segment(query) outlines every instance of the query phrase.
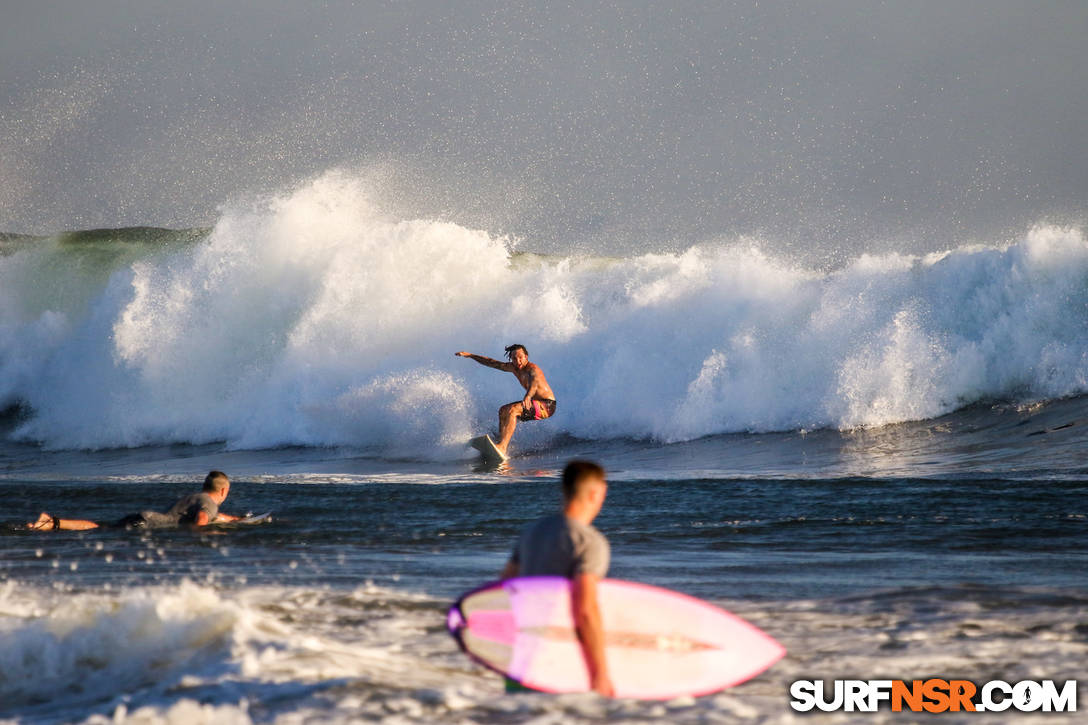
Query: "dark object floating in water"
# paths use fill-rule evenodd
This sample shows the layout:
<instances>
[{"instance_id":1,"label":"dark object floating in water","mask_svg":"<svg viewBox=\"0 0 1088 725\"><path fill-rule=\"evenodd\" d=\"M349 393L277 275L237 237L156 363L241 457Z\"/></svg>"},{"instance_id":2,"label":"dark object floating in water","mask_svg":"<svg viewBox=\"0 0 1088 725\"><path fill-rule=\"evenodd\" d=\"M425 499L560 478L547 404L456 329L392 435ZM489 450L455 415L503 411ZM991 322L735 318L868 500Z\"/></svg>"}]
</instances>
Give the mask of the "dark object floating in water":
<instances>
[{"instance_id":1,"label":"dark object floating in water","mask_svg":"<svg viewBox=\"0 0 1088 725\"><path fill-rule=\"evenodd\" d=\"M1076 426L1078 423L1074 421L1056 427L1038 430L1027 434L1028 437L1056 432L1057 431L1070 428Z\"/></svg>"}]
</instances>

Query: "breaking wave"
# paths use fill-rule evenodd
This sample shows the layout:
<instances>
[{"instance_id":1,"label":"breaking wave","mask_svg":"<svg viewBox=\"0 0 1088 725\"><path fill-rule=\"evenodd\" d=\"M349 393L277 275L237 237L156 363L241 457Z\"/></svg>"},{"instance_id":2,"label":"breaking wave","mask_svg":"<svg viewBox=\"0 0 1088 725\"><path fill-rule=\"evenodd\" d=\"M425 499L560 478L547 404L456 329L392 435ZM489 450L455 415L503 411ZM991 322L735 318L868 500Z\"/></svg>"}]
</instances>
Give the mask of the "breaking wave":
<instances>
[{"instance_id":1,"label":"breaking wave","mask_svg":"<svg viewBox=\"0 0 1088 725\"><path fill-rule=\"evenodd\" d=\"M558 258L519 253L515 241L439 219L392 219L376 207L365 183L347 173L331 172L278 196L227 208L213 230L93 232L10 242L0 255L0 406L19 405L29 412L12 435L58 448L92 448L223 441L238 449L295 445L372 447L395 455L455 456L467 438L494 423L495 408L521 396L514 379L451 356L462 348L498 357L505 343L522 342L547 374L561 404L553 422L526 427L518 440L534 446L561 432L583 438L626 437L675 441L722 433L873 426L934 417L983 400L1044 400L1088 392L1088 244L1081 229L1039 226L1014 243L965 247L926 256L863 256L834 271L808 269L762 252L754 239L627 258Z\"/></svg>"}]
</instances>

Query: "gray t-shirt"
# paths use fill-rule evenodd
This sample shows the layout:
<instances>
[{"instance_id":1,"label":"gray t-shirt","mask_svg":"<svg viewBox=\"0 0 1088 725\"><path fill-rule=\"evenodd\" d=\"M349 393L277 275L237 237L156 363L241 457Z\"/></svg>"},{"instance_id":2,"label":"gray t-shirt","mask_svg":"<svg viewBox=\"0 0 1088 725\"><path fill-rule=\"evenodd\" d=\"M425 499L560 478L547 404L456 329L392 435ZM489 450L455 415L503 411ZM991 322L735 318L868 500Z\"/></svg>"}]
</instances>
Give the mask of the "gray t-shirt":
<instances>
[{"instance_id":1,"label":"gray t-shirt","mask_svg":"<svg viewBox=\"0 0 1088 725\"><path fill-rule=\"evenodd\" d=\"M607 539L594 527L580 523L560 513L546 516L527 526L523 530L511 558L519 567L519 576L559 576L571 578L581 574L590 574L602 578L606 576L610 560L610 549Z\"/></svg>"},{"instance_id":2,"label":"gray t-shirt","mask_svg":"<svg viewBox=\"0 0 1088 725\"><path fill-rule=\"evenodd\" d=\"M142 511L141 515L149 527L157 528L196 523L200 511L206 511L209 520L214 520L218 513L218 505L207 493L194 493L180 499L165 513L150 511Z\"/></svg>"}]
</instances>

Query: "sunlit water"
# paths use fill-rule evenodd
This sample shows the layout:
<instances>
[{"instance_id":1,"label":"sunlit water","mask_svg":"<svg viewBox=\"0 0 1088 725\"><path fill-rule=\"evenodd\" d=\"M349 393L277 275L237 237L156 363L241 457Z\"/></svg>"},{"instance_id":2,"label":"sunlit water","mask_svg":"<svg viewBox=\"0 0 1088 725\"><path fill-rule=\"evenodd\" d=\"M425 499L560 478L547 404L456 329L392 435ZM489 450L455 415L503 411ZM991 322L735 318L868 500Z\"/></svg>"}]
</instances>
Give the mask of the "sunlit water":
<instances>
[{"instance_id":1,"label":"sunlit water","mask_svg":"<svg viewBox=\"0 0 1088 725\"><path fill-rule=\"evenodd\" d=\"M273 523L212 531L6 533L0 537L0 713L24 722L104 721L126 714L138 722L348 721L391 717L406 722L629 720L666 719L677 722L788 721L788 684L798 678L957 676L975 680L1075 679L1088 655L1088 612L1084 402L1073 400L1027 409L982 406L934 421L863 432L723 436L674 445L569 439L544 451L517 457L507 472L479 471L470 459L441 463L384 459L345 449L224 450L221 446L180 446L97 452L51 452L9 443L0 458L12 521L33 518L39 510L106 521L140 508L169 505L212 467L224 468L236 479L225 511L273 511ZM598 526L613 543L612 576L649 582L704 597L746 617L783 642L790 654L765 674L720 695L668 703L606 702L591 696L504 696L499 678L468 662L444 631L444 610L457 594L496 575L521 525L557 505L556 470L571 456L595 456L609 468L612 484Z\"/></svg>"}]
</instances>

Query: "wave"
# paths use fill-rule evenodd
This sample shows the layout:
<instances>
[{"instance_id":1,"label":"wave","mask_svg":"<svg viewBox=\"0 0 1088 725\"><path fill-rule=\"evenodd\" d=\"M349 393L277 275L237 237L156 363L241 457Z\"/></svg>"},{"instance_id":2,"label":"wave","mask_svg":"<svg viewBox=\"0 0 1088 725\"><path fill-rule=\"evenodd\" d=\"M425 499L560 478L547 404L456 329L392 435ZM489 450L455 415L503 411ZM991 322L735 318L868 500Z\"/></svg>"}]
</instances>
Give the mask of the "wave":
<instances>
[{"instance_id":1,"label":"wave","mask_svg":"<svg viewBox=\"0 0 1088 725\"><path fill-rule=\"evenodd\" d=\"M0 662L0 699L5 709L64 702L70 706L103 700L139 688L176 680L177 676L195 663L211 663L221 660L229 649L231 632L240 616L211 590L185 583L168 596L160 597L149 591L131 591L119 599L102 596L69 593L51 598L35 597L36 590L17 591L11 582L0 590L0 600L5 606L0 622Z\"/></svg>"},{"instance_id":2,"label":"wave","mask_svg":"<svg viewBox=\"0 0 1088 725\"><path fill-rule=\"evenodd\" d=\"M180 583L79 592L7 584L0 590L0 716L5 722L217 724L264 722L370 722L441 723L517 721L526 713L546 722L589 722L661 719L664 711L626 701L605 701L583 695L499 697L501 681L463 657L440 624L449 599L366 584L350 590L281 586L224 588L184 581ZM747 721L765 712L773 723L782 706L766 694L785 691L791 681L824 671L830 651L842 672L897 671L985 671L1010 682L1033 678L1043 661L1054 680L1074 679L1082 669L1086 646L1080 629L1088 608L1083 592L1010 586L900 587L821 599L712 600L770 632L794 653L749 686L669 706L670 722L704 722L727 712Z\"/></svg>"},{"instance_id":3,"label":"wave","mask_svg":"<svg viewBox=\"0 0 1088 725\"><path fill-rule=\"evenodd\" d=\"M12 435L56 448L93 448L222 441L237 449L290 445L371 447L394 454L454 455L469 436L493 424L496 407L521 396L514 380L452 356L460 348L495 356L510 342L522 342L545 371L560 400L559 414L548 424L523 427L519 442L539 446L560 433L587 439L621 437L679 441L720 433L864 427L931 418L983 400L1047 400L1088 391L1088 244L1081 229L1039 225L1014 243L970 246L928 256L866 255L832 271L806 268L762 252L754 240L625 258L547 257L520 252L516 241L442 220L389 218L375 205L364 181L333 171L280 195L226 208L212 230L91 232L36 240L0 257L0 408L16 404L31 412Z\"/></svg>"},{"instance_id":4,"label":"wave","mask_svg":"<svg viewBox=\"0 0 1088 725\"><path fill-rule=\"evenodd\" d=\"M418 688L431 688L433 705L439 705L473 682L468 674L451 671L461 656L447 644L446 632L433 628L444 602L425 595L386 589L367 583L349 591L278 587L216 588L210 581L197 583L182 578L181 583L74 592L8 583L0 588L0 717L44 722L251 722L247 712L250 702L310 705L310 696L349 681L365 687L380 700L371 707L381 712L384 701L403 694L403 683L409 679ZM406 634L426 648L430 659L401 651Z\"/></svg>"}]
</instances>

